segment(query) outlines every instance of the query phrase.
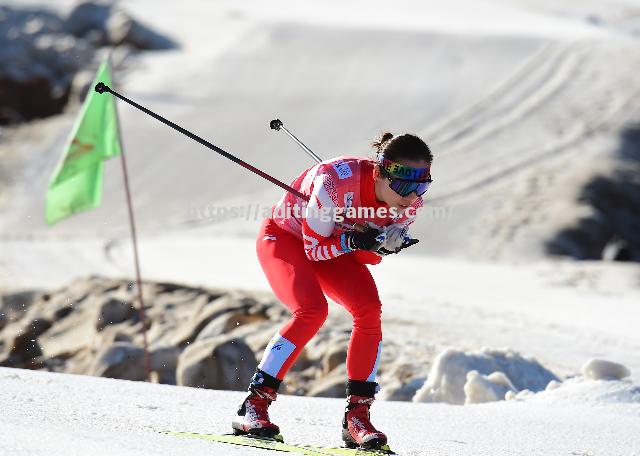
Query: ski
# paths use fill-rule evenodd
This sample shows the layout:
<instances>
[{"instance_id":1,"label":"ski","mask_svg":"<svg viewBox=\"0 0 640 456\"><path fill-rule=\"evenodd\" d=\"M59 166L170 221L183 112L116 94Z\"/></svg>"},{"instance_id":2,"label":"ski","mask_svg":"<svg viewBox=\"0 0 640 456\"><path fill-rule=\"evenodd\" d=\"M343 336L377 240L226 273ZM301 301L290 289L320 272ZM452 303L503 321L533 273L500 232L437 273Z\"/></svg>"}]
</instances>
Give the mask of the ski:
<instances>
[{"instance_id":1,"label":"ski","mask_svg":"<svg viewBox=\"0 0 640 456\"><path fill-rule=\"evenodd\" d=\"M320 447L308 445L288 444L275 439L256 437L245 435L241 435L225 434L221 435L213 434L203 434L188 432L183 432L165 431L164 434L181 437L194 438L207 440L235 445L266 449L276 451L302 454L312 456L369 456L392 455L396 455L386 445L386 449L375 450L340 448Z\"/></svg>"}]
</instances>

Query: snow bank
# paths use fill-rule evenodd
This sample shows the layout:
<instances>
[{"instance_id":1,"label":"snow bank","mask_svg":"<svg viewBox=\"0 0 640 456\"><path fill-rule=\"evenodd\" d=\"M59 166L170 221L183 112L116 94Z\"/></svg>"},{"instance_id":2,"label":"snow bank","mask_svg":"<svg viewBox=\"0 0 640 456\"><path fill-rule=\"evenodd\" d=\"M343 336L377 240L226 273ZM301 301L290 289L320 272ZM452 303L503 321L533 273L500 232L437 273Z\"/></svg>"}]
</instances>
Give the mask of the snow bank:
<instances>
[{"instance_id":1,"label":"snow bank","mask_svg":"<svg viewBox=\"0 0 640 456\"><path fill-rule=\"evenodd\" d=\"M631 374L629 369L624 365L605 360L597 359L592 359L582 366L581 371L585 377L596 380L619 380L630 376Z\"/></svg>"},{"instance_id":2,"label":"snow bank","mask_svg":"<svg viewBox=\"0 0 640 456\"><path fill-rule=\"evenodd\" d=\"M516 393L517 391L507 376L501 372L495 372L487 376L480 374L476 371L472 371L467 374L467 380L463 388L465 396L465 404L497 401L505 398L508 393Z\"/></svg>"},{"instance_id":3,"label":"snow bank","mask_svg":"<svg viewBox=\"0 0 640 456\"><path fill-rule=\"evenodd\" d=\"M556 376L533 359L524 357L512 351L493 351L485 349L475 353L467 353L460 351L449 349L437 355L425 384L418 390L413 398L413 402L445 402L453 404L460 404L503 399L508 391L517 391L525 389L533 391L542 391L551 380L558 380Z\"/></svg>"},{"instance_id":4,"label":"snow bank","mask_svg":"<svg viewBox=\"0 0 640 456\"><path fill-rule=\"evenodd\" d=\"M607 402L640 403L640 387L635 385L629 380L623 380L631 374L626 366L611 361L600 359L590 359L581 369L583 375L574 377L562 382L553 374L533 359L524 357L512 351L492 351L484 348L478 352L468 353L451 349L445 350L436 357L426 381L413 397L412 402L444 402L452 404L470 404L492 402L503 400L532 400L552 402L595 403Z\"/></svg>"},{"instance_id":5,"label":"snow bank","mask_svg":"<svg viewBox=\"0 0 640 456\"><path fill-rule=\"evenodd\" d=\"M529 401L550 404L590 404L595 405L614 404L640 404L640 386L634 384L629 380L596 380L582 376L568 379L561 383L552 382L547 390L537 393L526 390L516 394L508 394L506 399L518 401Z\"/></svg>"}]
</instances>

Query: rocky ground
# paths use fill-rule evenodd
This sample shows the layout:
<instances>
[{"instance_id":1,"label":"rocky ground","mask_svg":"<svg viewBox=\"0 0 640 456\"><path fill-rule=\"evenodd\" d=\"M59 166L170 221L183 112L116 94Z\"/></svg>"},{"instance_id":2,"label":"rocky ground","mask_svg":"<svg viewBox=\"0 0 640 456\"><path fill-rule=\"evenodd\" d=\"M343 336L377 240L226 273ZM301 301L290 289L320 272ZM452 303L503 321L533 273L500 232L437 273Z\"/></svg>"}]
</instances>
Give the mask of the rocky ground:
<instances>
[{"instance_id":1,"label":"rocky ground","mask_svg":"<svg viewBox=\"0 0 640 456\"><path fill-rule=\"evenodd\" d=\"M132 380L145 380L145 368L141 319L133 282L91 277L76 281L63 288L50 292L28 291L3 296L0 317L0 366L93 375ZM169 283L147 283L143 284L148 342L154 379L158 382L216 389L244 390L269 340L288 319L288 313L283 306L267 293L192 288ZM344 393L346 349L351 327L329 321L299 357L287 379L285 389L289 394L306 394L314 396L341 397ZM397 372L394 376L400 381L404 374Z\"/></svg>"},{"instance_id":2,"label":"rocky ground","mask_svg":"<svg viewBox=\"0 0 640 456\"><path fill-rule=\"evenodd\" d=\"M143 347L143 328L134 282L93 276L77 280L62 288L48 292L27 291L2 295L0 313L0 366L62 372L131 380L145 380L145 357ZM244 390L270 339L289 320L289 312L270 293L188 287L172 283L144 282L142 288L145 304L146 326L153 382L213 389ZM305 348L286 377L282 391L289 394L322 397L343 397L346 378L346 352L351 330L351 322L331 314L324 326ZM436 354L426 341L415 346L399 345L387 338L379 367L379 381L383 387L381 398L410 401L424 384L427 372ZM525 360L513 353L485 352L471 357L482 362L474 368L487 376L497 370L506 372L518 391L525 389L539 391L557 377L533 360ZM449 350L443 358L457 357L463 363L457 375L449 374L448 389L458 386L457 396L443 391L443 397L452 397L451 402L464 402L463 388L469 368L467 355ZM439 375L434 375L433 388L439 387ZM537 375L530 375L533 365Z\"/></svg>"}]
</instances>

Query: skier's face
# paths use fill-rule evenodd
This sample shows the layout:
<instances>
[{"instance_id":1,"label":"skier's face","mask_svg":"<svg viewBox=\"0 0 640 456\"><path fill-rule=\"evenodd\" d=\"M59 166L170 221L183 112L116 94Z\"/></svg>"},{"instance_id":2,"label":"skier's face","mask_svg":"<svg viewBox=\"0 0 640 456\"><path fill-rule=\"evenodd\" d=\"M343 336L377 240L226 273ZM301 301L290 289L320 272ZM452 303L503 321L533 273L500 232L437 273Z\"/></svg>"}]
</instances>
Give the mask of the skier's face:
<instances>
[{"instance_id":1,"label":"skier's face","mask_svg":"<svg viewBox=\"0 0 640 456\"><path fill-rule=\"evenodd\" d=\"M380 165L376 164L374 170L376 198L386 203L390 207L394 207L400 212L413 204L417 200L418 196L415 191L407 195L402 196L395 191L390 187L390 181L381 173ZM400 159L396 161L403 165L415 168L425 168L429 166L429 162L422 160L410 160Z\"/></svg>"}]
</instances>

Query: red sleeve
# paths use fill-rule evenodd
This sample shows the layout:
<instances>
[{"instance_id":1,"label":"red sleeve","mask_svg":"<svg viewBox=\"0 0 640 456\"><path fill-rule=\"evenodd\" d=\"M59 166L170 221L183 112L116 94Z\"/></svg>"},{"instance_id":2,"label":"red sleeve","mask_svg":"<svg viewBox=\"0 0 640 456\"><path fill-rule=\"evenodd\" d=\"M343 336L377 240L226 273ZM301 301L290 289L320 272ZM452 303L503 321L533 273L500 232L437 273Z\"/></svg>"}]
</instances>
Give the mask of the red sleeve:
<instances>
[{"instance_id":1,"label":"red sleeve","mask_svg":"<svg viewBox=\"0 0 640 456\"><path fill-rule=\"evenodd\" d=\"M357 261L362 264L369 264L374 265L379 264L382 260L382 256L375 253L375 252L363 250L355 250L354 254Z\"/></svg>"},{"instance_id":2,"label":"red sleeve","mask_svg":"<svg viewBox=\"0 0 640 456\"><path fill-rule=\"evenodd\" d=\"M312 193L306 209L302 224L302 232L306 256L313 261L327 260L352 251L346 245L345 235L336 236L332 234L335 228L335 222L334 218L335 210L338 206L336 190L330 175L326 174L319 174L314 180Z\"/></svg>"}]
</instances>

